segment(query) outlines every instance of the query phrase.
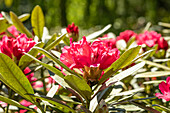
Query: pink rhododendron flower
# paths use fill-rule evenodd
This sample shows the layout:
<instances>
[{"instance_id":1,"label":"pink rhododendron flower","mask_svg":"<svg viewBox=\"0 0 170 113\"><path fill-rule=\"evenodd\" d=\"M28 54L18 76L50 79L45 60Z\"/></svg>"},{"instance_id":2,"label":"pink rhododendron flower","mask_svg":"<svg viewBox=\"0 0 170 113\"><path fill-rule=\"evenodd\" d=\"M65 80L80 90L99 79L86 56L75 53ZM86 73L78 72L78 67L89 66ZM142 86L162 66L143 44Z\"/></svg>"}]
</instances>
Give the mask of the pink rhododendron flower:
<instances>
[{"instance_id":1,"label":"pink rhododendron flower","mask_svg":"<svg viewBox=\"0 0 170 113\"><path fill-rule=\"evenodd\" d=\"M2 101L0 101L0 104L2 107L6 107L7 105L8 104Z\"/></svg>"},{"instance_id":2,"label":"pink rhododendron flower","mask_svg":"<svg viewBox=\"0 0 170 113\"><path fill-rule=\"evenodd\" d=\"M137 40L137 44L140 45L145 44L149 47L152 47L156 44L158 44L158 51L159 49L163 49L167 50L168 49L168 45L167 41L163 40L165 39L160 36L162 35L154 31L148 32L150 31L146 31L143 33L138 35Z\"/></svg>"},{"instance_id":3,"label":"pink rhododendron flower","mask_svg":"<svg viewBox=\"0 0 170 113\"><path fill-rule=\"evenodd\" d=\"M24 34L22 34L20 35L15 39L16 38L10 38L6 36L3 36L2 40L0 42L0 52L5 54L9 56L10 58L14 60L14 57L16 57L18 61L20 59L23 54L23 52L27 52L36 44L35 41L34 41L30 38L26 38L28 37Z\"/></svg>"},{"instance_id":4,"label":"pink rhododendron flower","mask_svg":"<svg viewBox=\"0 0 170 113\"><path fill-rule=\"evenodd\" d=\"M126 41L127 43L131 37L137 37L137 34L131 30L125 30L125 31L120 33L118 37L117 35L117 40L121 40L122 39Z\"/></svg>"},{"instance_id":5,"label":"pink rhododendron flower","mask_svg":"<svg viewBox=\"0 0 170 113\"><path fill-rule=\"evenodd\" d=\"M112 39L104 39L103 42L107 44L105 45L111 49L116 48L116 39L114 38L110 38Z\"/></svg>"},{"instance_id":6,"label":"pink rhododendron flower","mask_svg":"<svg viewBox=\"0 0 170 113\"><path fill-rule=\"evenodd\" d=\"M20 32L18 31L17 30L15 26L11 26L8 28L7 29L14 37L18 37Z\"/></svg>"},{"instance_id":7,"label":"pink rhododendron flower","mask_svg":"<svg viewBox=\"0 0 170 113\"><path fill-rule=\"evenodd\" d=\"M170 99L170 78L169 76L166 80L166 84L163 80L159 85L159 88L162 93L163 94L159 93L156 93L155 96L159 98L164 99L167 101L169 101Z\"/></svg>"},{"instance_id":8,"label":"pink rhododendron flower","mask_svg":"<svg viewBox=\"0 0 170 113\"><path fill-rule=\"evenodd\" d=\"M113 49L107 46L107 45L104 41L100 40L100 39L93 42L92 44L86 41L86 37L84 35L83 40L82 40L78 42L73 42L73 44L71 40L70 45L71 46L66 46L62 49L62 53L60 57L60 60L71 69L76 68L82 68L86 77L91 77L92 75L96 78L93 79L99 79L100 75L101 77L102 70L107 68L115 61L119 58L119 54L120 54L119 50L117 48L113 48Z\"/></svg>"},{"instance_id":9,"label":"pink rhododendron flower","mask_svg":"<svg viewBox=\"0 0 170 113\"><path fill-rule=\"evenodd\" d=\"M36 81L38 79L34 77L34 73L32 73L26 76L33 87L34 85L35 87L36 83L32 81ZM24 71L24 74L27 74L31 72L31 71L27 66ZM31 83L32 82L34 83Z\"/></svg>"},{"instance_id":10,"label":"pink rhododendron flower","mask_svg":"<svg viewBox=\"0 0 170 113\"><path fill-rule=\"evenodd\" d=\"M166 40L162 37L158 40L158 50L161 49L167 50L168 48L168 44Z\"/></svg>"},{"instance_id":11,"label":"pink rhododendron flower","mask_svg":"<svg viewBox=\"0 0 170 113\"><path fill-rule=\"evenodd\" d=\"M25 100L23 100L19 103L22 105L27 107L31 105L34 105L30 102ZM24 109L23 109L18 112L20 113L24 113L28 111ZM34 107L34 109L37 109L37 107Z\"/></svg>"},{"instance_id":12,"label":"pink rhododendron flower","mask_svg":"<svg viewBox=\"0 0 170 113\"><path fill-rule=\"evenodd\" d=\"M93 67L98 67L98 65L100 69L106 69L108 67L115 61L119 58L119 53L120 53L118 49L117 48L111 49L107 47L106 43L101 40L94 41L91 45L90 43L86 41L86 37L83 37L83 40L76 43L77 42L70 43L70 48L69 46L65 46L62 50L62 53L60 57L60 60L71 69L76 68L83 68L84 66Z\"/></svg>"},{"instance_id":13,"label":"pink rhododendron flower","mask_svg":"<svg viewBox=\"0 0 170 113\"><path fill-rule=\"evenodd\" d=\"M70 24L72 25L68 25L68 27L66 29L68 34L70 38L73 38L73 41L78 41L79 34L79 30L77 26L76 27L74 23Z\"/></svg>"},{"instance_id":14,"label":"pink rhododendron flower","mask_svg":"<svg viewBox=\"0 0 170 113\"><path fill-rule=\"evenodd\" d=\"M4 17L3 16L0 12L0 18Z\"/></svg>"}]
</instances>

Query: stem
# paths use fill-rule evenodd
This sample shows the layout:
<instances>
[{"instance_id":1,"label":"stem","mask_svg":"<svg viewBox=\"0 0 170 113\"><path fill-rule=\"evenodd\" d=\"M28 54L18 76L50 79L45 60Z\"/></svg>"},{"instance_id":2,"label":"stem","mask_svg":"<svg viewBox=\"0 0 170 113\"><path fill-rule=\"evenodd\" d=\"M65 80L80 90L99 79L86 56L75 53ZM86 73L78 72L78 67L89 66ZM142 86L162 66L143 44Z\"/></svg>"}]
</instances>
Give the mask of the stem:
<instances>
[{"instance_id":1,"label":"stem","mask_svg":"<svg viewBox=\"0 0 170 113\"><path fill-rule=\"evenodd\" d=\"M46 88L45 79L42 80L43 84L43 87L45 95L47 94ZM44 71L42 67L41 70L41 78L45 78L44 77L43 71Z\"/></svg>"},{"instance_id":2,"label":"stem","mask_svg":"<svg viewBox=\"0 0 170 113\"><path fill-rule=\"evenodd\" d=\"M12 94L12 90L9 88L8 90L9 98L11 98ZM7 104L7 106L5 110L5 113L8 113L9 108L9 104Z\"/></svg>"}]
</instances>

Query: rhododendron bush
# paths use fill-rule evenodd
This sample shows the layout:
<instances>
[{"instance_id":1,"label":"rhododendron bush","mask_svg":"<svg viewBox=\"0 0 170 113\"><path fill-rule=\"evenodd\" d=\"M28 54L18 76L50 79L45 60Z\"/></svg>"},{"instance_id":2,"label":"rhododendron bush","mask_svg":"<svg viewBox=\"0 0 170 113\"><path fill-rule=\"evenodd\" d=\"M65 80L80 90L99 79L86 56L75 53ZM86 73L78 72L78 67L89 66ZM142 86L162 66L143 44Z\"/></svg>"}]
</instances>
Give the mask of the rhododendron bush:
<instances>
[{"instance_id":1,"label":"rhododendron bush","mask_svg":"<svg viewBox=\"0 0 170 113\"><path fill-rule=\"evenodd\" d=\"M44 15L40 7L36 5L31 14L25 14L21 16L17 16L14 12L1 12L0 15L0 95L0 111L8 113L9 112L19 113L30 112L44 113L48 112L67 113L89 113L134 112L151 112L155 113L168 112L170 111L169 103L170 99L170 76L170 68L168 36L165 36L158 32L154 31L149 28L139 31L128 30L122 31L117 37L114 33L107 33L107 30L112 26L109 25L102 29L91 34L80 36L79 31L81 30L73 23L62 29L61 31L66 31L60 33L48 34L48 30L45 26ZM29 30L24 26L23 21L29 19L29 16L31 20L32 30Z\"/></svg>"}]
</instances>

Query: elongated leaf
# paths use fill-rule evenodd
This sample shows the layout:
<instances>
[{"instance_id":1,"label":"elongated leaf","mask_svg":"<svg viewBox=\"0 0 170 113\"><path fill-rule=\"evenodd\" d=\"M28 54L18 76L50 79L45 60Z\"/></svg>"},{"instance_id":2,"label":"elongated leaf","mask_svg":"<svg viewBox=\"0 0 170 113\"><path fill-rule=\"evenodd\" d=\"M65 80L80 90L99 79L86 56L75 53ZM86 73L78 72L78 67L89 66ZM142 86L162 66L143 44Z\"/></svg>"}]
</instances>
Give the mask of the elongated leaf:
<instances>
[{"instance_id":1,"label":"elongated leaf","mask_svg":"<svg viewBox=\"0 0 170 113\"><path fill-rule=\"evenodd\" d=\"M131 44L135 41L136 37L132 36L134 37L131 37L127 44L127 47L125 48L129 48Z\"/></svg>"},{"instance_id":2,"label":"elongated leaf","mask_svg":"<svg viewBox=\"0 0 170 113\"><path fill-rule=\"evenodd\" d=\"M7 31L6 30L10 25L6 19L2 18L0 18L0 33L5 32L3 31Z\"/></svg>"},{"instance_id":3,"label":"elongated leaf","mask_svg":"<svg viewBox=\"0 0 170 113\"><path fill-rule=\"evenodd\" d=\"M139 78L152 77L158 77L170 75L170 72L168 71L158 71L156 72L149 72L141 73L136 75L135 78Z\"/></svg>"},{"instance_id":4,"label":"elongated leaf","mask_svg":"<svg viewBox=\"0 0 170 113\"><path fill-rule=\"evenodd\" d=\"M109 29L112 25L110 24L108 25L101 30L98 31L93 33L86 37L87 41L88 41L97 37Z\"/></svg>"},{"instance_id":5,"label":"elongated leaf","mask_svg":"<svg viewBox=\"0 0 170 113\"><path fill-rule=\"evenodd\" d=\"M57 75L63 78L65 76L60 72L62 71L60 71L56 68L47 64L40 61L31 55L27 53L24 54L28 56L37 62L45 67Z\"/></svg>"},{"instance_id":6,"label":"elongated leaf","mask_svg":"<svg viewBox=\"0 0 170 113\"><path fill-rule=\"evenodd\" d=\"M119 81L132 74L141 68L145 65L145 62L140 62L142 63L137 64L134 66L125 70L126 71L123 71L111 78L107 81L106 82L105 81L106 85L108 85L117 81Z\"/></svg>"},{"instance_id":7,"label":"elongated leaf","mask_svg":"<svg viewBox=\"0 0 170 113\"><path fill-rule=\"evenodd\" d=\"M164 106L156 104L155 104L151 106L156 106L161 108L168 112L170 112L170 109Z\"/></svg>"},{"instance_id":8,"label":"elongated leaf","mask_svg":"<svg viewBox=\"0 0 170 113\"><path fill-rule=\"evenodd\" d=\"M25 33L28 37L32 37L32 35L29 31L18 18L13 12L10 12L10 16L14 26L22 33Z\"/></svg>"},{"instance_id":9,"label":"elongated leaf","mask_svg":"<svg viewBox=\"0 0 170 113\"><path fill-rule=\"evenodd\" d=\"M153 51L146 55L144 59L147 59L153 56L155 53L158 47L157 43L156 45L154 45L151 49L152 51L153 49Z\"/></svg>"},{"instance_id":10,"label":"elongated leaf","mask_svg":"<svg viewBox=\"0 0 170 113\"><path fill-rule=\"evenodd\" d=\"M61 35L58 39L54 41L50 44L44 48L44 49L48 51L49 50L52 48L53 48L59 44L61 40L63 40L65 38L66 34L62 34L64 35Z\"/></svg>"},{"instance_id":11,"label":"elongated leaf","mask_svg":"<svg viewBox=\"0 0 170 113\"><path fill-rule=\"evenodd\" d=\"M31 22L33 29L34 32L37 37L38 35L39 40L41 40L43 33L43 29L45 24L43 11L42 11L41 7L37 5L33 10L31 16Z\"/></svg>"},{"instance_id":12,"label":"elongated leaf","mask_svg":"<svg viewBox=\"0 0 170 113\"><path fill-rule=\"evenodd\" d=\"M43 54L58 64L70 73L80 77L81 78L83 77L79 75L75 72L69 68L64 64L61 62L55 57L47 51L43 49L38 47L33 47L36 49L41 53Z\"/></svg>"},{"instance_id":13,"label":"elongated leaf","mask_svg":"<svg viewBox=\"0 0 170 113\"><path fill-rule=\"evenodd\" d=\"M0 79L8 86L17 93L24 97L25 98L33 102L35 100L29 96L24 94L29 93L35 94L34 93L34 92L30 83L27 78L21 70L14 62L11 58L2 53L0 53L0 72L1 76Z\"/></svg>"},{"instance_id":14,"label":"elongated leaf","mask_svg":"<svg viewBox=\"0 0 170 113\"><path fill-rule=\"evenodd\" d=\"M155 80L153 81L148 81L142 83L144 84L158 84L162 82L164 80Z\"/></svg>"},{"instance_id":15,"label":"elongated leaf","mask_svg":"<svg viewBox=\"0 0 170 113\"><path fill-rule=\"evenodd\" d=\"M164 69L165 70L170 71L170 68L166 66L156 63L146 60L140 59L140 60L145 62L146 64L160 68Z\"/></svg>"},{"instance_id":16,"label":"elongated leaf","mask_svg":"<svg viewBox=\"0 0 170 113\"><path fill-rule=\"evenodd\" d=\"M12 24L12 21L8 13L6 13L2 11L1 13L3 16L8 22L8 23Z\"/></svg>"},{"instance_id":17,"label":"elongated leaf","mask_svg":"<svg viewBox=\"0 0 170 113\"><path fill-rule=\"evenodd\" d=\"M18 17L21 22L25 21L26 20L30 17L30 14L28 13L24 13L26 14L23 14Z\"/></svg>"},{"instance_id":18,"label":"elongated leaf","mask_svg":"<svg viewBox=\"0 0 170 113\"><path fill-rule=\"evenodd\" d=\"M65 80L59 76L55 75L53 76L51 76L56 82L64 88L68 90L79 99L82 101L80 102L83 102L82 98L75 90L71 88Z\"/></svg>"},{"instance_id":19,"label":"elongated leaf","mask_svg":"<svg viewBox=\"0 0 170 113\"><path fill-rule=\"evenodd\" d=\"M137 92L144 91L144 88L139 88L135 89L127 91L122 92L115 95L116 96L122 96L129 95L133 94Z\"/></svg>"},{"instance_id":20,"label":"elongated leaf","mask_svg":"<svg viewBox=\"0 0 170 113\"><path fill-rule=\"evenodd\" d=\"M123 68L131 63L132 63L132 61L137 55L138 54L141 47L139 46L132 48L126 51L121 55L119 59L114 62L108 69L106 69L105 73L100 80L98 84L100 84L107 80L114 72L122 68Z\"/></svg>"},{"instance_id":21,"label":"elongated leaf","mask_svg":"<svg viewBox=\"0 0 170 113\"><path fill-rule=\"evenodd\" d=\"M113 68L113 70L117 70L118 69L123 68L131 63L131 62L138 54L141 47L142 46L139 46L132 48L123 53L118 60L113 63L109 68ZM107 70L106 71L107 73Z\"/></svg>"},{"instance_id":22,"label":"elongated leaf","mask_svg":"<svg viewBox=\"0 0 170 113\"><path fill-rule=\"evenodd\" d=\"M86 99L86 100L91 98L92 91L90 87L86 82L85 80L73 75L66 75L68 76L64 77L65 82L72 88L77 91L80 95Z\"/></svg>"},{"instance_id":23,"label":"elongated leaf","mask_svg":"<svg viewBox=\"0 0 170 113\"><path fill-rule=\"evenodd\" d=\"M131 103L143 109L144 109L153 113L162 113L150 107L146 107L146 106L141 104L141 103L130 101L130 103Z\"/></svg>"},{"instance_id":24,"label":"elongated leaf","mask_svg":"<svg viewBox=\"0 0 170 113\"><path fill-rule=\"evenodd\" d=\"M13 24L12 20L11 19L9 14L5 12L2 11L1 13L6 20L11 24ZM23 14L18 17L18 19L22 22L26 20L30 17L30 14L26 13L27 14Z\"/></svg>"},{"instance_id":25,"label":"elongated leaf","mask_svg":"<svg viewBox=\"0 0 170 113\"><path fill-rule=\"evenodd\" d=\"M16 101L8 98L0 95L0 101L2 101L11 105L17 106L17 107L29 110L33 111L31 110L33 109L30 109L22 105Z\"/></svg>"},{"instance_id":26,"label":"elongated leaf","mask_svg":"<svg viewBox=\"0 0 170 113\"><path fill-rule=\"evenodd\" d=\"M19 67L20 65L21 69L23 69L28 66L28 65L32 60L29 56L25 55L23 55L20 60L19 63ZM33 48L27 53L35 57L38 55L38 51L35 49ZM43 47L44 43L42 41L41 43L37 43L34 47Z\"/></svg>"},{"instance_id":27,"label":"elongated leaf","mask_svg":"<svg viewBox=\"0 0 170 113\"><path fill-rule=\"evenodd\" d=\"M47 46L49 46L52 42L56 40L57 36L57 34L55 32L44 46L43 48L47 48Z\"/></svg>"},{"instance_id":28,"label":"elongated leaf","mask_svg":"<svg viewBox=\"0 0 170 113\"><path fill-rule=\"evenodd\" d=\"M71 108L71 107L64 103L60 100L54 98L48 97L41 95L42 96L38 96L31 94L27 94L29 95L36 98L46 101L56 106L57 107L61 107L70 111L74 113L76 112ZM54 107L53 105L52 107Z\"/></svg>"}]
</instances>

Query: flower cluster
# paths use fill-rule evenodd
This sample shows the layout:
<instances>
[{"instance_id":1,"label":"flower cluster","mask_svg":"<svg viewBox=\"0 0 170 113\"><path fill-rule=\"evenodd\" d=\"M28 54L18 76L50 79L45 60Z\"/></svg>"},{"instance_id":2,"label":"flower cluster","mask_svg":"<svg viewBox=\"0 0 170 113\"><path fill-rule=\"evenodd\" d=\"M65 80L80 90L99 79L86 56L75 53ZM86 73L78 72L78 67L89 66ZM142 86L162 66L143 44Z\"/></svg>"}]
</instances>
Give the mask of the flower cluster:
<instances>
[{"instance_id":1,"label":"flower cluster","mask_svg":"<svg viewBox=\"0 0 170 113\"><path fill-rule=\"evenodd\" d=\"M136 39L137 35L137 34L131 30L125 30L123 33L122 31L118 37L117 35L117 41L120 40L125 40L127 43L131 37L135 37Z\"/></svg>"},{"instance_id":2,"label":"flower cluster","mask_svg":"<svg viewBox=\"0 0 170 113\"><path fill-rule=\"evenodd\" d=\"M148 32L150 31L146 31L143 33L138 35L137 40L137 44L140 45L144 44L148 46L148 47L152 47L156 44L158 44L158 50L162 49L167 50L168 49L168 45L167 40L166 42L162 36L160 36L162 35L154 31Z\"/></svg>"},{"instance_id":3,"label":"flower cluster","mask_svg":"<svg viewBox=\"0 0 170 113\"><path fill-rule=\"evenodd\" d=\"M87 77L91 78L92 74L94 78L92 79L98 80L101 75L102 70L107 68L114 62L119 58L119 54L120 54L119 50L116 48L110 48L105 41L100 40L100 39L93 42L92 44L86 41L86 37L84 35L83 40L82 40L78 42L74 42L70 41L70 46L66 46L62 49L62 53L60 57L60 60L71 69L76 68L80 68L87 72L84 76L85 79L89 79L85 77Z\"/></svg>"},{"instance_id":4,"label":"flower cluster","mask_svg":"<svg viewBox=\"0 0 170 113\"><path fill-rule=\"evenodd\" d=\"M167 101L170 101L170 78L169 76L166 80L166 84L163 80L159 85L159 88L162 93L163 94L159 93L156 93L155 96L159 98L163 99Z\"/></svg>"},{"instance_id":5,"label":"flower cluster","mask_svg":"<svg viewBox=\"0 0 170 113\"><path fill-rule=\"evenodd\" d=\"M5 36L3 36L2 40L0 42L0 52L5 54L9 56L10 58L14 60L15 59L19 60L23 54L23 52L28 52L36 43L36 42L32 40L33 39L27 37L25 34L22 34L20 35L16 38L17 39Z\"/></svg>"},{"instance_id":6,"label":"flower cluster","mask_svg":"<svg viewBox=\"0 0 170 113\"><path fill-rule=\"evenodd\" d=\"M68 27L66 29L69 36L69 38L73 38L73 41L78 41L79 34L79 30L77 26L76 27L74 23L70 24L72 25L68 25Z\"/></svg>"}]
</instances>

